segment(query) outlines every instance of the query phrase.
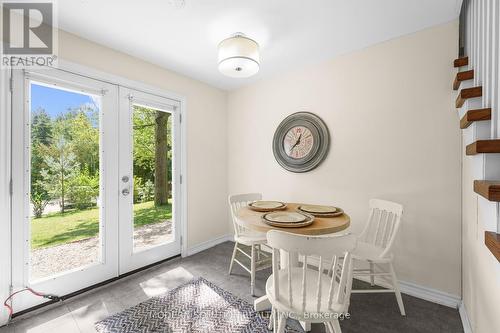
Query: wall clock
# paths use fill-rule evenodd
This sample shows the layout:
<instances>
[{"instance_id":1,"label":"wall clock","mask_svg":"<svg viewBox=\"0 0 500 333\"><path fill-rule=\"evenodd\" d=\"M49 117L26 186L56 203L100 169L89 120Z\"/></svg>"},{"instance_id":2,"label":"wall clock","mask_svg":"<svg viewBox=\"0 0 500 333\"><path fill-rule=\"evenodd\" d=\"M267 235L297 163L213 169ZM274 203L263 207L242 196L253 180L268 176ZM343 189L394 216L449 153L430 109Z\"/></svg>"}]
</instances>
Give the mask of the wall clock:
<instances>
[{"instance_id":1,"label":"wall clock","mask_svg":"<svg viewBox=\"0 0 500 333\"><path fill-rule=\"evenodd\" d=\"M324 160L328 153L330 140L328 129L326 125L321 118L310 112L297 112L286 117L279 125L274 135L273 142L273 153L278 163L284 168L289 171L298 173L310 171L315 168Z\"/></svg>"}]
</instances>

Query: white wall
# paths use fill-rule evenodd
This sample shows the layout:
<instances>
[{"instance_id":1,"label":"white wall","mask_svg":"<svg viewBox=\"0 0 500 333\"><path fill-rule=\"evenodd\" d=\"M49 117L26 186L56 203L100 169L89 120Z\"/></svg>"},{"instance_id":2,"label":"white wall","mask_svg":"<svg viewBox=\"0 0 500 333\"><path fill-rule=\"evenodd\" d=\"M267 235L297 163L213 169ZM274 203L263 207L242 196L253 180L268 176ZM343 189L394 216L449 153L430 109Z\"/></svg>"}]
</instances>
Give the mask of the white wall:
<instances>
[{"instance_id":1,"label":"white wall","mask_svg":"<svg viewBox=\"0 0 500 333\"><path fill-rule=\"evenodd\" d=\"M397 201L404 205L405 211L401 233L396 245L397 258L396 267L400 279L455 295L460 295L460 243L461 213L460 132L453 104L451 84L454 78L450 66L457 53L458 23L452 22L335 58L330 61L294 71L229 93L228 98L228 165L230 193L261 191L265 198L292 201L333 204L343 207L351 217L353 231L360 231L366 220L368 200L374 197ZM275 161L271 147L274 131L284 117L300 110L311 111L323 118L330 130L332 141L329 157L316 170L303 174L296 174L285 171Z\"/></svg>"},{"instance_id":2,"label":"white wall","mask_svg":"<svg viewBox=\"0 0 500 333\"><path fill-rule=\"evenodd\" d=\"M226 105L226 92L195 80L175 73L152 64L62 31L59 32L59 57L63 59L105 72L141 82L185 96L187 100L187 110L186 114L187 130L187 183L188 232L187 237L188 246L192 247L203 242L225 235L228 231L227 226L226 204L227 188L226 164L227 156L226 136L227 128Z\"/></svg>"}]
</instances>

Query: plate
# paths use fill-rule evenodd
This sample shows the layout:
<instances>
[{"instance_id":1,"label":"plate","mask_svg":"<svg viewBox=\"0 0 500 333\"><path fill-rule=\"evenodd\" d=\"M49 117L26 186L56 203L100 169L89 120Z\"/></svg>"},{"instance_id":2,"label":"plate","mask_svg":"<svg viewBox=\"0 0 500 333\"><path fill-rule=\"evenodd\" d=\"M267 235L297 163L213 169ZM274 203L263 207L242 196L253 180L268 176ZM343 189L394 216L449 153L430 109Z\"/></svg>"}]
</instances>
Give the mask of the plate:
<instances>
[{"instance_id":1,"label":"plate","mask_svg":"<svg viewBox=\"0 0 500 333\"><path fill-rule=\"evenodd\" d=\"M263 221L267 224L274 227L285 228L296 228L305 227L310 225L315 221L312 219L302 222L298 223L278 223L265 220Z\"/></svg>"},{"instance_id":2,"label":"plate","mask_svg":"<svg viewBox=\"0 0 500 333\"><path fill-rule=\"evenodd\" d=\"M335 206L336 210L334 213L308 213L316 217L329 218L336 217L341 215L345 213L344 212L341 208ZM299 206L298 208L297 208L299 212L302 212L302 209L301 211Z\"/></svg>"},{"instance_id":3,"label":"plate","mask_svg":"<svg viewBox=\"0 0 500 333\"><path fill-rule=\"evenodd\" d=\"M282 202L276 201L264 201L260 200L258 201L254 201L248 204L249 208L253 210L263 212L267 212L275 210L278 210L286 208L286 204Z\"/></svg>"},{"instance_id":4,"label":"plate","mask_svg":"<svg viewBox=\"0 0 500 333\"><path fill-rule=\"evenodd\" d=\"M308 214L292 212L274 212L263 215L262 220L267 224L275 227L286 228L295 228L308 226L314 222L314 216ZM293 221L294 222L281 222L284 221ZM297 216L300 215L301 217ZM271 217L268 216L271 215Z\"/></svg>"},{"instance_id":5,"label":"plate","mask_svg":"<svg viewBox=\"0 0 500 333\"><path fill-rule=\"evenodd\" d=\"M298 212L273 212L264 215L263 218L268 221L276 223L298 223L306 221L309 217L305 215Z\"/></svg>"},{"instance_id":6,"label":"plate","mask_svg":"<svg viewBox=\"0 0 500 333\"><path fill-rule=\"evenodd\" d=\"M299 210L304 211L309 213L322 214L332 214L336 212L338 208L331 206L311 205L301 205L303 206L298 206Z\"/></svg>"}]
</instances>

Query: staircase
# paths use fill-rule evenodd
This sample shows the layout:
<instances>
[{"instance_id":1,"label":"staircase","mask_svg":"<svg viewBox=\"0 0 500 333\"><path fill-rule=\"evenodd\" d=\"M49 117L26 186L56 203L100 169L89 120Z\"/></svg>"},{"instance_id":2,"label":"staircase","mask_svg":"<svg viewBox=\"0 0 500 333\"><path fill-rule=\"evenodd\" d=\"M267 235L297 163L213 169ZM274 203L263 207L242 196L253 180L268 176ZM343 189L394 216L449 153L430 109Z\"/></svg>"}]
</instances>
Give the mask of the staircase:
<instances>
[{"instance_id":1,"label":"staircase","mask_svg":"<svg viewBox=\"0 0 500 333\"><path fill-rule=\"evenodd\" d=\"M459 58L453 62L453 67L459 72L450 77L451 88L457 92L455 104L458 110L462 139L462 219L462 247L461 251L462 299L460 310L465 332L481 333L500 332L499 302L500 298L500 46L500 0L457 0L461 4L458 43Z\"/></svg>"},{"instance_id":2,"label":"staircase","mask_svg":"<svg viewBox=\"0 0 500 333\"><path fill-rule=\"evenodd\" d=\"M500 139L495 139L491 138L493 132L491 124L492 118L492 108L488 107L484 107L486 103L483 99L483 86L477 85L477 80L475 80L475 69L470 69L468 57L462 57L454 60L454 67L459 68L453 83L453 89L458 91L455 105L461 115L460 128L467 132L463 133L466 155L477 159L471 163L478 165L478 175L486 176L490 175L495 176L500 176ZM500 200L500 177L493 179L482 179L474 180L473 184L464 184L464 186L472 186L475 193L492 203L491 207L492 211L496 211L496 223L491 224L494 230L485 231L484 237L486 246L500 263L500 232L498 223L499 213L498 209Z\"/></svg>"}]
</instances>

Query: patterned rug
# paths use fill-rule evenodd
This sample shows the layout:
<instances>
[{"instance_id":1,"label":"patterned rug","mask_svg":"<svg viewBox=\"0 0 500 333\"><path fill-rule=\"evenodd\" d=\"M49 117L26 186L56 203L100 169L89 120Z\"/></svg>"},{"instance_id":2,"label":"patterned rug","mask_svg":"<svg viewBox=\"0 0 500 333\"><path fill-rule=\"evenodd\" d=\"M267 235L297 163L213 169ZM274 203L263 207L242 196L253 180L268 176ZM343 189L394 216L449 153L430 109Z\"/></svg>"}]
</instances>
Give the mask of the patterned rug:
<instances>
[{"instance_id":1,"label":"patterned rug","mask_svg":"<svg viewBox=\"0 0 500 333\"><path fill-rule=\"evenodd\" d=\"M192 332L207 333L224 332L267 333L268 318L254 311L253 306L230 293L202 278L198 278L176 288L161 296L154 297L148 300L96 323L95 327L97 331L102 333L117 332L123 333L134 332L166 332L185 333ZM293 328L287 332L296 332Z\"/></svg>"}]
</instances>

